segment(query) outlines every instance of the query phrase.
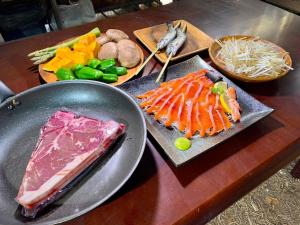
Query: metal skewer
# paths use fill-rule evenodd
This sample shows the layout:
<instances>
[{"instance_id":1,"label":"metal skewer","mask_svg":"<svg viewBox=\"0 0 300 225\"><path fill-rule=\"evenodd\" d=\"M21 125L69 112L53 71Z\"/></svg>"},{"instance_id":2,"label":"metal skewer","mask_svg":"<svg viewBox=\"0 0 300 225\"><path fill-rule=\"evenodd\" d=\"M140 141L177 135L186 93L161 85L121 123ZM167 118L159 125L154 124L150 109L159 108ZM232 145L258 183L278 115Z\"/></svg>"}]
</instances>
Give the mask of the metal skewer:
<instances>
[{"instance_id":1,"label":"metal skewer","mask_svg":"<svg viewBox=\"0 0 300 225\"><path fill-rule=\"evenodd\" d=\"M168 57L168 58L163 67L161 71L156 80L156 83L158 83L162 76L169 62L173 55L171 53Z\"/></svg>"},{"instance_id":2,"label":"metal skewer","mask_svg":"<svg viewBox=\"0 0 300 225\"><path fill-rule=\"evenodd\" d=\"M156 48L149 56L144 62L138 69L135 73L134 76L136 76L145 66L150 60L160 49L157 47ZM174 28L176 29L177 28L180 26L181 21L179 21L175 26Z\"/></svg>"}]
</instances>

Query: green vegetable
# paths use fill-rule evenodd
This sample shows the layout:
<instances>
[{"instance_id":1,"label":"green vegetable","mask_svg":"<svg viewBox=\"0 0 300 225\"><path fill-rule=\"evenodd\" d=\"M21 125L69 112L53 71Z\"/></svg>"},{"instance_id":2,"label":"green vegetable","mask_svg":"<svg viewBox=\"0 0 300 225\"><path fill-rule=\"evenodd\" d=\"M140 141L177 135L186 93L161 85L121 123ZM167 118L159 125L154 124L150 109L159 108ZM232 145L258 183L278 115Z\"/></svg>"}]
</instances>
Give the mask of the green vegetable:
<instances>
[{"instance_id":1,"label":"green vegetable","mask_svg":"<svg viewBox=\"0 0 300 225\"><path fill-rule=\"evenodd\" d=\"M85 66L81 64L77 64L72 68L73 72L75 72L83 68Z\"/></svg>"},{"instance_id":2,"label":"green vegetable","mask_svg":"<svg viewBox=\"0 0 300 225\"><path fill-rule=\"evenodd\" d=\"M36 51L28 54L28 55L34 63L32 63L36 65L42 63L55 56L56 49L64 47L71 47L80 40L80 37L75 37L77 38L71 39L71 40L58 45L39 50ZM96 37L100 36L100 32L101 33L98 27L95 28L89 32L87 33L93 33L97 36Z\"/></svg>"},{"instance_id":3,"label":"green vegetable","mask_svg":"<svg viewBox=\"0 0 300 225\"><path fill-rule=\"evenodd\" d=\"M113 66L109 67L103 70L104 73L117 74L115 75L121 76L127 74L127 68L123 67L122 67Z\"/></svg>"},{"instance_id":4,"label":"green vegetable","mask_svg":"<svg viewBox=\"0 0 300 225\"><path fill-rule=\"evenodd\" d=\"M67 68L62 68L64 67L60 68L59 68L56 73L55 73L58 79L61 80L74 80L75 78L75 77L71 69Z\"/></svg>"},{"instance_id":5,"label":"green vegetable","mask_svg":"<svg viewBox=\"0 0 300 225\"><path fill-rule=\"evenodd\" d=\"M109 67L103 70L104 73L115 74L117 75L117 71L116 66L113 66Z\"/></svg>"},{"instance_id":6,"label":"green vegetable","mask_svg":"<svg viewBox=\"0 0 300 225\"><path fill-rule=\"evenodd\" d=\"M211 91L213 92L211 93L218 94L218 90L219 91L216 87L212 87Z\"/></svg>"},{"instance_id":7,"label":"green vegetable","mask_svg":"<svg viewBox=\"0 0 300 225\"><path fill-rule=\"evenodd\" d=\"M103 72L99 70L94 69L89 67L85 67L81 68L82 69L76 71L75 73L77 78L81 79L98 80L102 78L103 74Z\"/></svg>"},{"instance_id":8,"label":"green vegetable","mask_svg":"<svg viewBox=\"0 0 300 225\"><path fill-rule=\"evenodd\" d=\"M225 93L227 89L227 83L223 81L220 81L215 83L213 88L211 89L212 93L216 94L221 95Z\"/></svg>"},{"instance_id":9,"label":"green vegetable","mask_svg":"<svg viewBox=\"0 0 300 225\"><path fill-rule=\"evenodd\" d=\"M95 69L100 65L101 61L97 59L93 59L89 60L89 61L87 66Z\"/></svg>"},{"instance_id":10,"label":"green vegetable","mask_svg":"<svg viewBox=\"0 0 300 225\"><path fill-rule=\"evenodd\" d=\"M119 76L121 76L127 74L127 68L125 67L116 67L118 77Z\"/></svg>"},{"instance_id":11,"label":"green vegetable","mask_svg":"<svg viewBox=\"0 0 300 225\"><path fill-rule=\"evenodd\" d=\"M98 65L97 69L104 70L108 69L108 68L116 65L116 63L115 59L104 59L106 60L101 60L101 62L99 66Z\"/></svg>"},{"instance_id":12,"label":"green vegetable","mask_svg":"<svg viewBox=\"0 0 300 225\"><path fill-rule=\"evenodd\" d=\"M113 83L118 81L118 76L115 74L103 74L102 79L103 82L108 83Z\"/></svg>"},{"instance_id":13,"label":"green vegetable","mask_svg":"<svg viewBox=\"0 0 300 225\"><path fill-rule=\"evenodd\" d=\"M175 141L175 145L177 149L184 151L188 150L191 146L191 141L188 139L184 137L179 137L181 138L177 138Z\"/></svg>"}]
</instances>

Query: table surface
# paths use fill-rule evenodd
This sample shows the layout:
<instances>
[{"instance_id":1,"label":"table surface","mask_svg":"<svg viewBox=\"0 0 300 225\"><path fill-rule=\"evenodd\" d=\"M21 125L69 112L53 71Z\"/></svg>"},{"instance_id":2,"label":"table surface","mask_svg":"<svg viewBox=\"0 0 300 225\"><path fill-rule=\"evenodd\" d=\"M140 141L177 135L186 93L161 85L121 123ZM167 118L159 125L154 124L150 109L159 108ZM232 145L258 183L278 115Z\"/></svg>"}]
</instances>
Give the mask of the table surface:
<instances>
[{"instance_id":1,"label":"table surface","mask_svg":"<svg viewBox=\"0 0 300 225\"><path fill-rule=\"evenodd\" d=\"M120 191L104 204L83 216L68 223L74 225L85 224L89 225L104 224L124 225L143 224L200 224L205 223L290 161L300 154L300 100L300 17L263 2L242 0L238 1L218 0L202 1L187 0L176 2L166 6L132 13L61 31L41 35L0 45L0 79L17 93L40 84L38 73L31 68L32 64L25 56L34 50L46 47L73 36L84 33L97 26L104 30L111 28L118 28L126 31L133 38L132 31L139 29L177 19L185 19L201 29L214 38L232 34L243 34L256 35L280 45L292 55L294 69L287 76L275 81L263 84L253 84L237 83L252 95L267 105L275 109L274 113L237 135L179 168L174 167L153 139L149 137L144 155L138 167L131 178ZM161 65L153 58L144 70L144 75L160 69ZM147 57L149 52L143 50ZM207 57L206 53L201 57Z\"/></svg>"}]
</instances>

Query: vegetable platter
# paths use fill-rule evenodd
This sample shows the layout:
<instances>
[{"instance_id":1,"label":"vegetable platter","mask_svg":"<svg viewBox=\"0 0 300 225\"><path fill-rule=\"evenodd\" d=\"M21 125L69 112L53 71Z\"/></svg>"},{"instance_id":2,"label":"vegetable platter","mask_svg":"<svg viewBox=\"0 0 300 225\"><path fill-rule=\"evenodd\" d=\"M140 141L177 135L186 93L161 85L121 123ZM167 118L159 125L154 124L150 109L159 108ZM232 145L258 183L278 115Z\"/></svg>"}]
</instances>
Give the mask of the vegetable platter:
<instances>
[{"instance_id":1,"label":"vegetable platter","mask_svg":"<svg viewBox=\"0 0 300 225\"><path fill-rule=\"evenodd\" d=\"M28 55L30 57L34 64L38 64L38 69L42 78L47 84L61 80L70 80L81 79L101 81L101 82L108 83L114 86L124 83L133 77L138 67L143 63L144 57L142 50L136 43L130 40L127 34L120 30L112 29L107 30L106 33L101 33L99 28L95 28L87 33L77 37L69 39L57 44L57 45L33 52Z\"/></svg>"}]
</instances>

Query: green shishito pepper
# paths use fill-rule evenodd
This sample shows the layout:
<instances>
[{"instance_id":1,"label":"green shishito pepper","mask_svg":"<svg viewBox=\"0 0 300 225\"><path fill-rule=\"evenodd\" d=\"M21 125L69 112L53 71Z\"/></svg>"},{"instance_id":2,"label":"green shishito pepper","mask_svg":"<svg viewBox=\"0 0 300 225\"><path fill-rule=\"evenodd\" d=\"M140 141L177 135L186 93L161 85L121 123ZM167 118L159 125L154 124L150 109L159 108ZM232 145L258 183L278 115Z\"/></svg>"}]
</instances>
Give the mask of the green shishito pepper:
<instances>
[{"instance_id":1,"label":"green shishito pepper","mask_svg":"<svg viewBox=\"0 0 300 225\"><path fill-rule=\"evenodd\" d=\"M115 74L119 76L121 76L127 74L127 69L124 67L122 67L112 66L104 70L105 73Z\"/></svg>"},{"instance_id":2,"label":"green shishito pepper","mask_svg":"<svg viewBox=\"0 0 300 225\"><path fill-rule=\"evenodd\" d=\"M89 60L89 61L87 66L95 69L101 64L101 61L97 59L93 59Z\"/></svg>"},{"instance_id":3,"label":"green shishito pepper","mask_svg":"<svg viewBox=\"0 0 300 225\"><path fill-rule=\"evenodd\" d=\"M76 79L71 69L67 68L62 68L64 67L60 68L55 72L57 73L55 73L58 79L61 80L72 80Z\"/></svg>"},{"instance_id":4,"label":"green shishito pepper","mask_svg":"<svg viewBox=\"0 0 300 225\"><path fill-rule=\"evenodd\" d=\"M76 64L72 69L73 72L75 72L79 70L85 66L81 64Z\"/></svg>"},{"instance_id":5,"label":"green shishito pepper","mask_svg":"<svg viewBox=\"0 0 300 225\"><path fill-rule=\"evenodd\" d=\"M103 72L99 70L88 67L84 67L80 69L75 72L77 78L82 79L96 80L100 80L102 78L103 74Z\"/></svg>"},{"instance_id":6,"label":"green shishito pepper","mask_svg":"<svg viewBox=\"0 0 300 225\"><path fill-rule=\"evenodd\" d=\"M105 60L101 60L99 66L98 64L97 69L104 70L108 68L116 65L116 63L115 59L103 59Z\"/></svg>"},{"instance_id":7,"label":"green shishito pepper","mask_svg":"<svg viewBox=\"0 0 300 225\"><path fill-rule=\"evenodd\" d=\"M119 76L121 76L127 74L127 68L125 67L116 67L118 77Z\"/></svg>"},{"instance_id":8,"label":"green shishito pepper","mask_svg":"<svg viewBox=\"0 0 300 225\"><path fill-rule=\"evenodd\" d=\"M118 76L115 74L103 74L102 78L101 80L106 83L113 83L118 81Z\"/></svg>"}]
</instances>

